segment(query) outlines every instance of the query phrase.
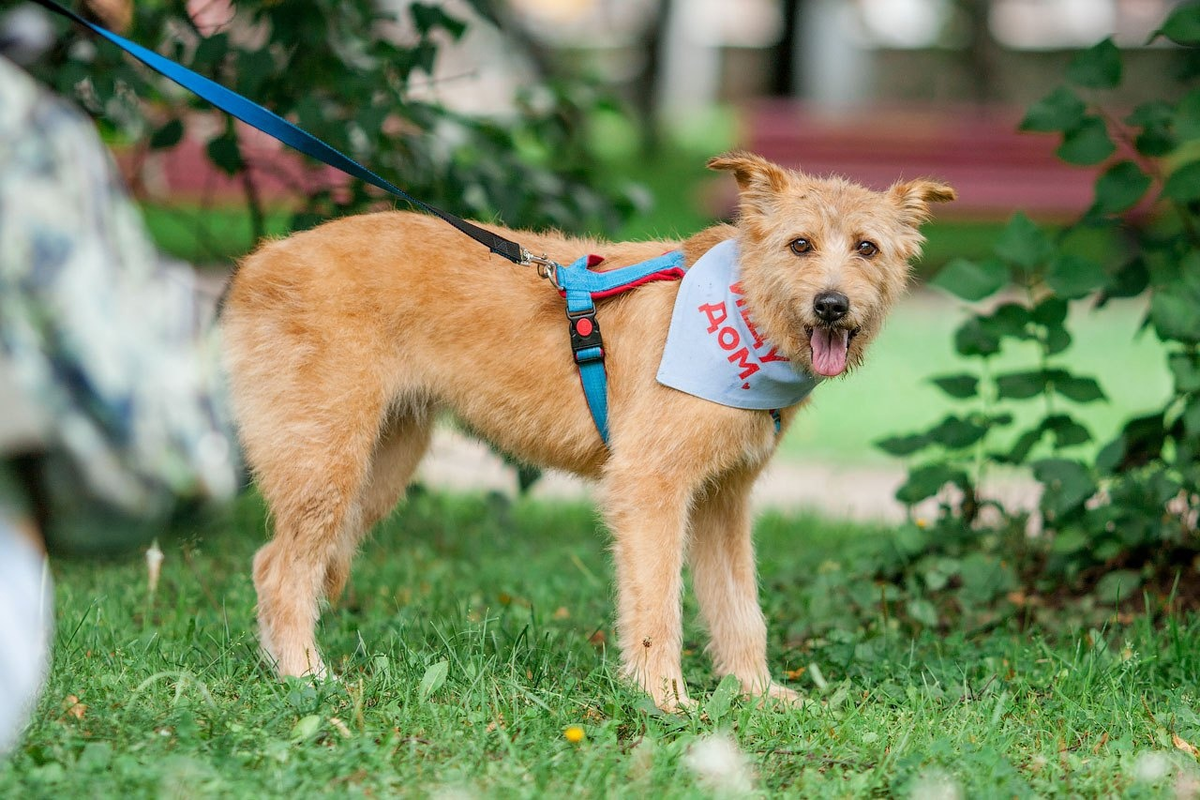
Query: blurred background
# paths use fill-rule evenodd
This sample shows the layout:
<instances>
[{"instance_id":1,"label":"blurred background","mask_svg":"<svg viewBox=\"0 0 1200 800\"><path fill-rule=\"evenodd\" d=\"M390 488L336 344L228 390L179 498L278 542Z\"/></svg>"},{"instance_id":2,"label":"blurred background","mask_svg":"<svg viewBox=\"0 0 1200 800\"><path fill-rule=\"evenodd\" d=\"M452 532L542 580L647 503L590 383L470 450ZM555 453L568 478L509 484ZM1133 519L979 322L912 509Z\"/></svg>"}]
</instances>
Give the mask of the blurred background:
<instances>
[{"instance_id":1,"label":"blurred background","mask_svg":"<svg viewBox=\"0 0 1200 800\"><path fill-rule=\"evenodd\" d=\"M285 114L417 195L469 215L518 227L548 225L615 238L684 237L734 212L733 182L704 171L706 158L737 146L815 174L841 174L875 188L926 174L954 184L961 200L937 211L911 295L897 310L862 371L821 388L786 442L778 486L763 491L779 504L815 504L865 517L902 513L890 495L903 479L903 466L871 444L884 436L927 427L945 415L953 402L927 379L957 369L953 332L967 316L963 302L923 286L924 280L953 258L983 258L1017 208L1052 229L1087 211L1102 164L1067 164L1056 153L1058 137L1017 131L1026 109L1059 85L1073 54L1111 36L1125 62L1123 81L1104 101L1123 110L1164 92L1163 77L1179 67L1180 48L1150 36L1177 4L1171 0L465 0L434 4L406 2L295 3L194 0L184 3L96 4L93 13L146 42ZM258 239L380 204L380 198L236 125L30 6L15 6L3 18L8 54L94 112L163 254L196 266L215 296L234 261ZM1078 418L1104 443L1133 412L1161 407L1172 391L1158 340L1141 335L1145 299L1110 302L1098 313L1072 303L1073 344L1065 356L1079 372L1096 375L1110 401L1078 407ZM1072 248L1105 264L1120 258L1124 242L1119 226L1072 233ZM447 439L426 474L454 484L483 453ZM1020 365L1037 354L1008 344L997 365ZM1152 210L1144 205L1127 217L1127 225L1151 224ZM550 479L542 491L573 490Z\"/></svg>"}]
</instances>

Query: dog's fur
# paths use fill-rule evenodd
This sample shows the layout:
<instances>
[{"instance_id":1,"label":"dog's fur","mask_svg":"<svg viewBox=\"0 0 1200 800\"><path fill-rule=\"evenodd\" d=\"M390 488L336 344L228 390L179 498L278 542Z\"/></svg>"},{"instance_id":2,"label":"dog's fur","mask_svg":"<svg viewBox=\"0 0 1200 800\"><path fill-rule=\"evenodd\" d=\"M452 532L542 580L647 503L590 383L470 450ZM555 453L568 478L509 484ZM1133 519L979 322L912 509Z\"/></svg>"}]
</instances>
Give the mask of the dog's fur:
<instances>
[{"instance_id":1,"label":"dog's fur","mask_svg":"<svg viewBox=\"0 0 1200 800\"><path fill-rule=\"evenodd\" d=\"M282 675L324 674L314 637L320 599L340 595L361 537L397 504L421 459L440 411L450 410L480 435L528 463L563 469L599 481L603 516L612 534L617 582L617 627L624 672L668 709L687 700L681 668L681 568L688 559L717 672L738 676L745 691L789 699L794 693L771 682L765 656L767 634L758 602L748 500L751 487L779 441L768 413L726 407L662 386L655 380L679 284L656 282L598 304L609 378L611 448L604 447L590 418L568 342L563 299L533 271L488 255L442 221L415 213L391 212L342 219L264 246L245 260L232 282L222 320L226 362L242 443L274 519L275 535L253 561L262 644ZM605 269L634 264L680 246L689 265L719 241L737 237L741 251L741 282L758 330L797 366L810 368L815 294L835 289L850 298L849 313L835 324L858 332L849 343L848 365L856 366L907 281L910 259L918 255L928 202L954 199L952 188L926 179L897 184L881 194L840 179L815 179L746 153L712 159L710 168L733 171L741 192L738 223L712 227L682 242L611 243L547 233L497 231L564 263L587 253L603 254ZM880 248L868 259L855 250L864 238ZM790 246L799 236L811 241L811 250L799 256ZM786 428L796 407L781 413Z\"/></svg>"}]
</instances>

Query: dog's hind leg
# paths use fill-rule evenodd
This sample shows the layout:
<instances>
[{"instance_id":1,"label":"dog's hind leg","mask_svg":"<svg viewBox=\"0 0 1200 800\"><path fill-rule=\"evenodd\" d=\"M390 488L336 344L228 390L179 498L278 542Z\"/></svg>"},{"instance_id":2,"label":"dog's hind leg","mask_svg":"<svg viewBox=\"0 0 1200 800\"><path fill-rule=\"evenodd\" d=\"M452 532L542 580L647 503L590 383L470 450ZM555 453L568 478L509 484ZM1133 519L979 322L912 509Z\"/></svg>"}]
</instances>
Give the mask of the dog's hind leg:
<instances>
[{"instance_id":1,"label":"dog's hind leg","mask_svg":"<svg viewBox=\"0 0 1200 800\"><path fill-rule=\"evenodd\" d=\"M795 692L771 682L766 659L766 627L759 601L749 502L752 486L759 470L743 469L723 477L699 498L692 512L689 557L695 594L710 635L709 651L717 674L737 676L745 692L790 700L796 697Z\"/></svg>"},{"instance_id":2,"label":"dog's hind leg","mask_svg":"<svg viewBox=\"0 0 1200 800\"><path fill-rule=\"evenodd\" d=\"M380 394L364 387L368 382L339 381L342 391L328 396L328 403L316 405L311 398L320 396L319 387L314 387L303 405L296 405L270 451L255 447L260 457L255 462L259 486L275 519L275 537L255 555L253 572L257 596L261 643L281 675L325 674L314 637L320 601L331 563L340 558L347 531L361 531L363 510L359 501L383 416Z\"/></svg>"},{"instance_id":3,"label":"dog's hind leg","mask_svg":"<svg viewBox=\"0 0 1200 800\"><path fill-rule=\"evenodd\" d=\"M358 525L354 527L346 526L331 553L325 575L325 596L333 602L341 595L349 576L352 562L362 537L391 512L403 497L417 467L428 448L433 426L429 413L419 413L396 417L388 424L376 445L368 476L360 492L357 513L350 519L356 519Z\"/></svg>"}]
</instances>

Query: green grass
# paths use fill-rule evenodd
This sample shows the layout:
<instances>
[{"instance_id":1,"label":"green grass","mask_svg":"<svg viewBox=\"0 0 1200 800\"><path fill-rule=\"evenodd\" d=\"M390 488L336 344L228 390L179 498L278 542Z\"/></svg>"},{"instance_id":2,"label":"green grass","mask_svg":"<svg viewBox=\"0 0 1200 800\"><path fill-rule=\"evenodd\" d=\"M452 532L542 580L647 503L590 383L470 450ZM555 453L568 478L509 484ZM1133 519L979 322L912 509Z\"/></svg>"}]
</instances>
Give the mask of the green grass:
<instances>
[{"instance_id":1,"label":"green grass","mask_svg":"<svg viewBox=\"0 0 1200 800\"><path fill-rule=\"evenodd\" d=\"M688 748L718 731L733 738L753 767L756 792L810 797L909 794L942 780L960 785L966 796L1110 795L1169 796L1174 774L1196 775L1196 763L1173 748L1171 734L1200 743L1194 691L1200 672L1200 619L1172 615L1160 629L1137 617L1124 628L1024 630L1012 618L980 631L912 629L899 622L865 568L892 546L892 532L804 519L766 518L759 528L771 665L811 699L792 711L709 698L718 684L703 656L700 630L687 628L685 670L701 708L680 716L662 715L617 680L611 641L609 571L604 540L588 508L418 494L364 549L348 600L324 617L320 639L342 679L339 683L275 682L262 666L254 646L249 557L264 535L263 510L252 495L240 503L224 534L209 532L169 546L158 595L150 599L139 562L56 562L58 621L53 671L27 739L8 763L0 764L0 797L137 796L235 797L322 796L708 796L687 764ZM562 734L567 725L581 725L587 738L573 745ZM1166 764L1158 784L1136 778Z\"/></svg>"}]
</instances>

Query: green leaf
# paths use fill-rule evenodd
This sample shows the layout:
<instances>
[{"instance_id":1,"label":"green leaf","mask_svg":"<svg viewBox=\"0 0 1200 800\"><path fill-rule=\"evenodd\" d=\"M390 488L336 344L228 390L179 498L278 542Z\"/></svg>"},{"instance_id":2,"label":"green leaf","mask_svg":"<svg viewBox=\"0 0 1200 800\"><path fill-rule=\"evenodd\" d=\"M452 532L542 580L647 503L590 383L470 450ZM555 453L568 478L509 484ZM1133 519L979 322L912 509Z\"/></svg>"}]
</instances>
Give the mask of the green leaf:
<instances>
[{"instance_id":1,"label":"green leaf","mask_svg":"<svg viewBox=\"0 0 1200 800\"><path fill-rule=\"evenodd\" d=\"M1016 578L1011 567L1000 557L975 551L963 558L960 573L962 585L960 592L963 599L970 603L986 603L1016 587Z\"/></svg>"},{"instance_id":2,"label":"green leaf","mask_svg":"<svg viewBox=\"0 0 1200 800\"><path fill-rule=\"evenodd\" d=\"M1067 330L1061 325L1046 326L1045 333L1044 344L1048 355L1054 355L1062 352L1070 346L1071 342L1071 336Z\"/></svg>"},{"instance_id":3,"label":"green leaf","mask_svg":"<svg viewBox=\"0 0 1200 800\"><path fill-rule=\"evenodd\" d=\"M433 664L426 669L420 683L418 693L421 700L426 701L439 689L445 684L448 674L448 661L444 659Z\"/></svg>"},{"instance_id":4,"label":"green leaf","mask_svg":"<svg viewBox=\"0 0 1200 800\"><path fill-rule=\"evenodd\" d=\"M1032 309L1031 316L1033 321L1044 326L1051 326L1062 325L1066 318L1069 308L1067 303L1064 299L1056 297L1048 297Z\"/></svg>"},{"instance_id":5,"label":"green leaf","mask_svg":"<svg viewBox=\"0 0 1200 800\"><path fill-rule=\"evenodd\" d=\"M214 75L229 50L229 38L227 33L217 33L201 39L195 49L190 66L194 70L207 75Z\"/></svg>"},{"instance_id":6,"label":"green leaf","mask_svg":"<svg viewBox=\"0 0 1200 800\"><path fill-rule=\"evenodd\" d=\"M964 399L975 397L978 392L978 378L972 374L959 374L940 376L929 379L946 394L957 399Z\"/></svg>"},{"instance_id":7,"label":"green leaf","mask_svg":"<svg viewBox=\"0 0 1200 800\"><path fill-rule=\"evenodd\" d=\"M1119 50L1109 37L1092 47L1076 54L1067 67L1066 76L1069 81L1083 87L1098 89L1111 89L1119 86L1122 75L1122 62Z\"/></svg>"},{"instance_id":8,"label":"green leaf","mask_svg":"<svg viewBox=\"0 0 1200 800\"><path fill-rule=\"evenodd\" d=\"M1152 183L1151 177L1145 174L1133 161L1125 160L1113 165L1098 178L1095 185L1095 209L1102 214L1116 214L1131 208L1140 200Z\"/></svg>"},{"instance_id":9,"label":"green leaf","mask_svg":"<svg viewBox=\"0 0 1200 800\"><path fill-rule=\"evenodd\" d=\"M184 126L180 118L173 118L155 131L150 138L149 147L154 150L171 148L177 145L182 140L184 132Z\"/></svg>"},{"instance_id":10,"label":"green leaf","mask_svg":"<svg viewBox=\"0 0 1200 800\"><path fill-rule=\"evenodd\" d=\"M1010 274L1007 266L997 260L992 259L976 262L956 257L948 263L930 283L968 301L979 301L999 290L1009 282Z\"/></svg>"},{"instance_id":11,"label":"green leaf","mask_svg":"<svg viewBox=\"0 0 1200 800\"><path fill-rule=\"evenodd\" d=\"M1041 429L1052 432L1055 438L1058 447L1067 447L1086 443L1092 439L1089 430L1066 414L1058 414L1046 418L1041 424Z\"/></svg>"},{"instance_id":12,"label":"green leaf","mask_svg":"<svg viewBox=\"0 0 1200 800\"><path fill-rule=\"evenodd\" d=\"M996 255L1007 262L1031 270L1045 262L1053 253L1053 245L1048 236L1022 212L1017 212L1012 217L998 238L993 249Z\"/></svg>"},{"instance_id":13,"label":"green leaf","mask_svg":"<svg viewBox=\"0 0 1200 800\"><path fill-rule=\"evenodd\" d=\"M1034 463L1033 468L1035 478L1045 485L1041 506L1043 510L1055 519L1065 515L1081 506L1090 497L1096 492L1096 486L1085 466L1078 462L1064 459L1047 459Z\"/></svg>"},{"instance_id":14,"label":"green leaf","mask_svg":"<svg viewBox=\"0 0 1200 800\"><path fill-rule=\"evenodd\" d=\"M1029 399L1045 391L1047 381L1045 374L1039 371L1030 371L1028 372L1011 373L996 377L997 388L999 397L1007 399Z\"/></svg>"},{"instance_id":15,"label":"green leaf","mask_svg":"<svg viewBox=\"0 0 1200 800\"><path fill-rule=\"evenodd\" d=\"M1200 89L1195 89L1183 97L1175 107L1172 123L1175 134L1183 140L1191 140L1200 138Z\"/></svg>"},{"instance_id":16,"label":"green leaf","mask_svg":"<svg viewBox=\"0 0 1200 800\"><path fill-rule=\"evenodd\" d=\"M1030 309L1018 303L1004 303L997 307L990 316L980 317L980 322L984 329L995 336L1015 338L1021 340L1026 340L1034 338L1034 332L1029 328L1034 319Z\"/></svg>"},{"instance_id":17,"label":"green leaf","mask_svg":"<svg viewBox=\"0 0 1200 800\"><path fill-rule=\"evenodd\" d=\"M209 141L205 149L211 162L227 175L234 175L244 168L244 162L242 158L237 138L229 133L224 133Z\"/></svg>"},{"instance_id":18,"label":"green leaf","mask_svg":"<svg viewBox=\"0 0 1200 800\"><path fill-rule=\"evenodd\" d=\"M900 501L911 505L936 494L946 483L953 483L960 486L970 485L965 472L942 464L930 464L910 471L907 482L897 490L895 497Z\"/></svg>"},{"instance_id":19,"label":"green leaf","mask_svg":"<svg viewBox=\"0 0 1200 800\"><path fill-rule=\"evenodd\" d=\"M410 13L415 26L422 35L426 35L437 28L445 30L455 40L459 39L466 30L466 24L460 20L451 16L438 6L424 3L413 3L410 7Z\"/></svg>"},{"instance_id":20,"label":"green leaf","mask_svg":"<svg viewBox=\"0 0 1200 800\"><path fill-rule=\"evenodd\" d=\"M1114 473L1120 466L1125 456L1127 449L1127 443L1123 434L1117 436L1100 450L1095 459L1095 466L1099 473L1106 475Z\"/></svg>"},{"instance_id":21,"label":"green leaf","mask_svg":"<svg viewBox=\"0 0 1200 800\"><path fill-rule=\"evenodd\" d=\"M1056 152L1063 161L1078 165L1092 165L1102 162L1115 151L1115 146L1109 137L1106 126L1102 118L1090 115L1085 117L1079 125L1065 133L1063 140Z\"/></svg>"},{"instance_id":22,"label":"green leaf","mask_svg":"<svg viewBox=\"0 0 1200 800\"><path fill-rule=\"evenodd\" d=\"M735 676L730 674L723 677L707 703L704 709L713 725L717 726L729 710L733 701L741 693L741 681Z\"/></svg>"},{"instance_id":23,"label":"green leaf","mask_svg":"<svg viewBox=\"0 0 1200 800\"><path fill-rule=\"evenodd\" d=\"M1133 297L1142 293L1149 286L1150 274L1142 257L1137 257L1123 265L1113 274L1104 290L1104 299Z\"/></svg>"},{"instance_id":24,"label":"green leaf","mask_svg":"<svg viewBox=\"0 0 1200 800\"><path fill-rule=\"evenodd\" d=\"M1200 161L1192 161L1173 171L1164 184L1163 195L1172 200L1185 203L1200 200Z\"/></svg>"},{"instance_id":25,"label":"green leaf","mask_svg":"<svg viewBox=\"0 0 1200 800\"><path fill-rule=\"evenodd\" d=\"M1182 415L1185 431L1190 436L1195 436L1200 433L1200 397L1193 397L1188 403Z\"/></svg>"},{"instance_id":26,"label":"green leaf","mask_svg":"<svg viewBox=\"0 0 1200 800\"><path fill-rule=\"evenodd\" d=\"M1059 87L1030 107L1020 125L1020 130L1036 132L1055 132L1073 129L1082 121L1086 110L1086 105L1073 91L1065 87Z\"/></svg>"},{"instance_id":27,"label":"green leaf","mask_svg":"<svg viewBox=\"0 0 1200 800\"><path fill-rule=\"evenodd\" d=\"M1172 339L1190 343L1200 342L1200 305L1193 298L1170 292L1159 291L1154 294L1151 302L1150 319L1159 335L1164 340Z\"/></svg>"},{"instance_id":28,"label":"green leaf","mask_svg":"<svg viewBox=\"0 0 1200 800\"><path fill-rule=\"evenodd\" d=\"M1135 146L1139 153L1149 156L1160 156L1171 152L1177 145L1176 137L1171 128L1177 126L1184 121L1183 115L1168 103L1159 99L1138 105L1125 121L1129 125L1142 128L1135 138Z\"/></svg>"},{"instance_id":29,"label":"green leaf","mask_svg":"<svg viewBox=\"0 0 1200 800\"><path fill-rule=\"evenodd\" d=\"M1160 124L1167 125L1171 123L1174 113L1171 104L1161 100L1152 100L1138 105L1124 120L1128 125L1141 127Z\"/></svg>"},{"instance_id":30,"label":"green leaf","mask_svg":"<svg viewBox=\"0 0 1200 800\"><path fill-rule=\"evenodd\" d=\"M1095 593L1097 601L1106 605L1115 605L1122 600L1126 600L1136 595L1143 582L1141 575L1137 572L1132 570L1114 570L1105 574L1096 584Z\"/></svg>"},{"instance_id":31,"label":"green leaf","mask_svg":"<svg viewBox=\"0 0 1200 800\"><path fill-rule=\"evenodd\" d=\"M1023 464L1034 447L1041 441L1045 434L1045 430L1042 425L1032 430L1027 431L1019 437L1005 459L1009 464Z\"/></svg>"},{"instance_id":32,"label":"green leaf","mask_svg":"<svg viewBox=\"0 0 1200 800\"><path fill-rule=\"evenodd\" d=\"M1071 527L1055 533L1051 546L1051 552L1061 555L1069 555L1085 550L1090 545L1090 541L1083 531L1075 527Z\"/></svg>"},{"instance_id":33,"label":"green leaf","mask_svg":"<svg viewBox=\"0 0 1200 800\"><path fill-rule=\"evenodd\" d=\"M261 95L263 86L275 71L275 63L270 51L266 48L239 52L237 59L237 86L239 91L246 96L253 97Z\"/></svg>"},{"instance_id":34,"label":"green leaf","mask_svg":"<svg viewBox=\"0 0 1200 800\"><path fill-rule=\"evenodd\" d=\"M961 449L976 443L987 433L987 428L953 415L949 415L927 432L928 439L948 449Z\"/></svg>"},{"instance_id":35,"label":"green leaf","mask_svg":"<svg viewBox=\"0 0 1200 800\"><path fill-rule=\"evenodd\" d=\"M315 714L311 714L303 717L296 722L291 731L291 738L293 742L298 742L310 739L319 731L321 724L321 717Z\"/></svg>"},{"instance_id":36,"label":"green leaf","mask_svg":"<svg viewBox=\"0 0 1200 800\"><path fill-rule=\"evenodd\" d=\"M959 328L955 333L955 349L962 356L989 356L1000 352L1000 337L989 330L983 325L979 318L970 317Z\"/></svg>"},{"instance_id":37,"label":"green leaf","mask_svg":"<svg viewBox=\"0 0 1200 800\"><path fill-rule=\"evenodd\" d=\"M937 626L939 620L937 610L931 602L925 599L919 598L910 598L906 604L906 609L909 617L915 621L927 627L933 628Z\"/></svg>"},{"instance_id":38,"label":"green leaf","mask_svg":"<svg viewBox=\"0 0 1200 800\"><path fill-rule=\"evenodd\" d=\"M913 434L913 435L890 437L873 442L876 447L892 455L901 457L913 454L927 447L932 444L932 440L925 434Z\"/></svg>"},{"instance_id":39,"label":"green leaf","mask_svg":"<svg viewBox=\"0 0 1200 800\"><path fill-rule=\"evenodd\" d=\"M1054 388L1056 392L1076 402L1085 403L1108 399L1098 384L1093 378L1074 376L1055 369L1052 373Z\"/></svg>"},{"instance_id":40,"label":"green leaf","mask_svg":"<svg viewBox=\"0 0 1200 800\"><path fill-rule=\"evenodd\" d=\"M1176 138L1166 126L1155 125L1144 128L1135 138L1134 144L1137 151L1143 155L1154 157L1164 156L1174 151L1178 144Z\"/></svg>"},{"instance_id":41,"label":"green leaf","mask_svg":"<svg viewBox=\"0 0 1200 800\"><path fill-rule=\"evenodd\" d=\"M1167 18L1162 27L1152 35L1152 39L1161 34L1177 44L1193 46L1200 45L1200 4L1194 3L1190 3L1176 7Z\"/></svg>"},{"instance_id":42,"label":"green leaf","mask_svg":"<svg viewBox=\"0 0 1200 800\"><path fill-rule=\"evenodd\" d=\"M1187 353L1176 353L1169 356L1168 363L1175 380L1175 388L1177 393L1200 392L1200 363L1195 355Z\"/></svg>"}]
</instances>

